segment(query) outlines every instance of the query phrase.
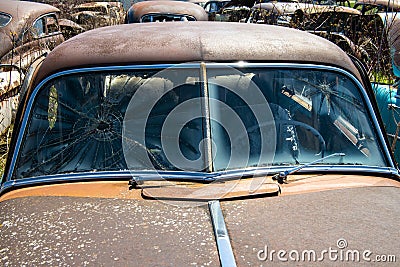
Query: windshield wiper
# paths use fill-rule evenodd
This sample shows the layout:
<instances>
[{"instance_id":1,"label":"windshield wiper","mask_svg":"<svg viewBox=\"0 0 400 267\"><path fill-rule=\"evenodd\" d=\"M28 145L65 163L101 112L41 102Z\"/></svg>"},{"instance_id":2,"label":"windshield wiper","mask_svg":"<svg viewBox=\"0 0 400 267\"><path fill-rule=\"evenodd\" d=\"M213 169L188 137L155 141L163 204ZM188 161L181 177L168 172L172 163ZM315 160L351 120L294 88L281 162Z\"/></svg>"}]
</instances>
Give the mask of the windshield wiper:
<instances>
[{"instance_id":1,"label":"windshield wiper","mask_svg":"<svg viewBox=\"0 0 400 267\"><path fill-rule=\"evenodd\" d=\"M286 183L287 179L287 176L296 172L300 170L305 167L315 164L329 158L334 157L340 156L341 157L345 156L345 153L334 153L327 156L321 158L312 162L303 165L297 166L292 168L278 173L273 176L272 179L277 181L281 184Z\"/></svg>"},{"instance_id":2,"label":"windshield wiper","mask_svg":"<svg viewBox=\"0 0 400 267\"><path fill-rule=\"evenodd\" d=\"M138 188L142 185L147 181L185 181L199 183L204 183L221 182L245 178L252 178L266 175L271 171L269 169L265 170L241 170L239 176L237 173L233 173L229 174L221 172L209 173L197 173L194 176L193 173L187 173L183 172L178 174L157 174L151 173L147 174L135 175L130 179L129 184L129 189ZM297 166L285 171L280 172L274 175L272 179L277 181L281 184L286 182L287 176L303 168L317 163L329 158L334 157L341 156L345 156L345 153L335 153L303 165Z\"/></svg>"}]
</instances>

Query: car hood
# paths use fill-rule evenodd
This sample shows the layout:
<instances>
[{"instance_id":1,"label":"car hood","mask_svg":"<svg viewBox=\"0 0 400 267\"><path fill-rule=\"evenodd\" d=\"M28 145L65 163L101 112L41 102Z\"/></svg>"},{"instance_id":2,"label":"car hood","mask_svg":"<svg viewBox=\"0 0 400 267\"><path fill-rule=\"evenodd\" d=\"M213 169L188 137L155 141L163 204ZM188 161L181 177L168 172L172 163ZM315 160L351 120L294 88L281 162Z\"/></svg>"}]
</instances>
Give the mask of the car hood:
<instances>
[{"instance_id":1,"label":"car hood","mask_svg":"<svg viewBox=\"0 0 400 267\"><path fill-rule=\"evenodd\" d=\"M188 266L192 265L219 266L220 264L210 212L206 203L185 207L155 200L65 196L49 196L48 192L44 196L32 195L5 199L0 205L0 236L3 245L0 251L0 257L3 264L8 265L33 264L57 265L62 262L68 265L145 266ZM267 264L273 262L278 263L309 264L322 258L322 264L333 264L334 257L359 254L360 262L366 261L363 257L365 251L371 251L366 255L371 261L377 255L392 255L399 259L400 244L398 240L398 219L400 215L400 188L397 181L394 187L384 183L373 186L361 186L296 194L294 189L287 190L282 186L282 195L275 197L222 201L220 203L237 266L251 266ZM302 254L312 258L301 262ZM278 260L277 251L286 251ZM336 254L328 254L323 251L336 251ZM295 250L300 257L296 263L296 255ZM315 251L315 260L312 255L311 251Z\"/></svg>"},{"instance_id":2,"label":"car hood","mask_svg":"<svg viewBox=\"0 0 400 267\"><path fill-rule=\"evenodd\" d=\"M338 262L346 262L345 258L340 260L341 251L345 255L355 252L359 254L360 262L367 263L369 259L375 261L375 255L394 255L399 258L400 244L398 240L398 219L400 215L400 188L380 187L371 188L353 188L286 196L276 198L228 202L222 205L226 225L230 235L233 249L238 265L247 266L258 266L272 262L283 263L288 262L294 265L301 263L321 262L325 265L331 265ZM308 260L308 253L315 251L315 259ZM372 254L363 259L364 251L371 251ZM280 250L285 251L279 260L277 253ZM296 251L300 257L296 259ZM301 261L304 254L305 261ZM355 262L349 259L348 263ZM333 252L330 256L329 251Z\"/></svg>"},{"instance_id":3,"label":"car hood","mask_svg":"<svg viewBox=\"0 0 400 267\"><path fill-rule=\"evenodd\" d=\"M172 264L176 266L207 265L215 266L219 264L218 253L215 243L207 207L181 208L155 201L62 197L24 197L3 202L0 209L2 227L0 236L4 246L0 251L3 264L17 265L21 264L32 265L58 265L62 263L73 266L80 266L88 264L111 266L166 266Z\"/></svg>"}]
</instances>

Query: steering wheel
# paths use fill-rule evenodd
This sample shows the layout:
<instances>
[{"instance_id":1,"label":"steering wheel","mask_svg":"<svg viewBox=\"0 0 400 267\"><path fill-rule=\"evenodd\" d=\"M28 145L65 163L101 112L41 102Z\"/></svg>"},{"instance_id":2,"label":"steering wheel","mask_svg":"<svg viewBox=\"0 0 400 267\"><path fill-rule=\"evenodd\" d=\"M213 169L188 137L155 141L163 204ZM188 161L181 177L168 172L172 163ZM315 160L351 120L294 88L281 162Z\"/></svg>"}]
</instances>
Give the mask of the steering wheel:
<instances>
[{"instance_id":1,"label":"steering wheel","mask_svg":"<svg viewBox=\"0 0 400 267\"><path fill-rule=\"evenodd\" d=\"M326 143L323 137L319 131L313 127L303 122L298 121L294 120L276 119L275 118L274 122L270 121L271 122L264 122L260 124L254 125L248 128L247 129L247 135L262 127L269 127L273 125L273 123L280 125L290 125L302 127L306 130L310 132L318 139L321 149L316 155L321 155L321 159L324 155L326 150ZM241 139L245 137L245 134L241 134L234 139L233 142L236 142Z\"/></svg>"}]
</instances>

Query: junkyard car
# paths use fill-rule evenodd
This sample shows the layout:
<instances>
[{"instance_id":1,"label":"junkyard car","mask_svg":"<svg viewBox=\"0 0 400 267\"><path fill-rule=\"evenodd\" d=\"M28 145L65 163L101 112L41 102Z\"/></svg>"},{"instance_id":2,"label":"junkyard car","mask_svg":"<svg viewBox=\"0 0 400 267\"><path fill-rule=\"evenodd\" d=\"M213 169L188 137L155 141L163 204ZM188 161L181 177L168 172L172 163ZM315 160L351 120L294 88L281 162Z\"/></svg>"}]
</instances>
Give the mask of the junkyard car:
<instances>
[{"instance_id":1,"label":"junkyard car","mask_svg":"<svg viewBox=\"0 0 400 267\"><path fill-rule=\"evenodd\" d=\"M184 21L204 21L208 20L207 14L203 8L199 5L192 3L188 2L172 1L146 1L133 4L128 10L127 15L125 19L125 23L134 23L157 22Z\"/></svg>"},{"instance_id":2,"label":"junkyard car","mask_svg":"<svg viewBox=\"0 0 400 267\"><path fill-rule=\"evenodd\" d=\"M373 82L372 86L376 96L378 106L390 141L392 150L394 153L396 161L400 163L400 123L399 125L400 117L400 88L399 90L400 82L400 53L399 55L400 47L400 19L396 18L391 22L391 26L387 28L388 34L387 36L390 49L391 67L392 75L396 78L385 82Z\"/></svg>"},{"instance_id":3,"label":"junkyard car","mask_svg":"<svg viewBox=\"0 0 400 267\"><path fill-rule=\"evenodd\" d=\"M2 265L20 265L189 266L256 266L268 263L323 264L382 261L393 262L399 257L398 220L400 213L399 175L382 128L368 78L360 65L351 59L336 45L322 38L303 31L276 26L238 23L187 22L183 23L147 23L99 28L73 37L59 46L48 55L34 75L19 109L7 165L1 182L0 201L0 258Z\"/></svg>"},{"instance_id":4,"label":"junkyard car","mask_svg":"<svg viewBox=\"0 0 400 267\"><path fill-rule=\"evenodd\" d=\"M20 87L27 70L35 60L43 56L64 40L58 24L58 20L59 10L49 5L22 1L2 0L0 3L0 101L1 105L0 114L0 134L11 124L13 111L18 102L18 95Z\"/></svg>"},{"instance_id":5,"label":"junkyard car","mask_svg":"<svg viewBox=\"0 0 400 267\"><path fill-rule=\"evenodd\" d=\"M100 1L98 2L89 2L78 5L74 7L71 15L71 19L82 27L86 30L107 26L114 25L122 24L124 21L125 14L122 3L117 1L113 2Z\"/></svg>"},{"instance_id":6,"label":"junkyard car","mask_svg":"<svg viewBox=\"0 0 400 267\"><path fill-rule=\"evenodd\" d=\"M215 20L215 17L216 13L220 11L224 6L230 2L231 1L221 0L214 0L212 1L207 1L204 6L204 8L207 13L209 17L209 20Z\"/></svg>"},{"instance_id":7,"label":"junkyard car","mask_svg":"<svg viewBox=\"0 0 400 267\"><path fill-rule=\"evenodd\" d=\"M290 23L293 17L296 10L300 9L314 6L314 4L303 3L287 2L266 2L264 3L258 3L252 7L245 21L247 23L267 24L272 25L276 25L290 27Z\"/></svg>"},{"instance_id":8,"label":"junkyard car","mask_svg":"<svg viewBox=\"0 0 400 267\"><path fill-rule=\"evenodd\" d=\"M400 10L400 2L397 0L392 0L388 1L384 0L360 0L355 2L354 8L361 11L363 15L364 14L378 14L381 18L385 25L390 26L390 25L395 18L398 17L397 15Z\"/></svg>"},{"instance_id":9,"label":"junkyard car","mask_svg":"<svg viewBox=\"0 0 400 267\"><path fill-rule=\"evenodd\" d=\"M269 2L254 5L246 20L247 23L270 24L296 28L307 31L325 38L335 43L348 53L356 57L365 64L371 77L377 74L377 70L382 73L390 67L390 60L388 56L388 46L384 26L378 15L362 15L360 11L350 7L320 5L303 3Z\"/></svg>"}]
</instances>

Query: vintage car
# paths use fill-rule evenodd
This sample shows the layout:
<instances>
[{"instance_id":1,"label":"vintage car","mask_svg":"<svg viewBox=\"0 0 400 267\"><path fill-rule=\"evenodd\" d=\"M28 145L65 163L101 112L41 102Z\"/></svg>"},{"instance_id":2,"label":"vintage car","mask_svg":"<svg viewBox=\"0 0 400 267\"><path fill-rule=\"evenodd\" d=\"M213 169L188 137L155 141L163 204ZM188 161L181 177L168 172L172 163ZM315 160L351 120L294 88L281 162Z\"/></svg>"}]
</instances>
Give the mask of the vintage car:
<instances>
[{"instance_id":1,"label":"vintage car","mask_svg":"<svg viewBox=\"0 0 400 267\"><path fill-rule=\"evenodd\" d=\"M89 2L78 5L72 8L71 20L78 24L86 30L88 30L100 27L122 24L124 22L125 12L122 3L116 1L112 2L102 1L96 2Z\"/></svg>"},{"instance_id":2,"label":"vintage car","mask_svg":"<svg viewBox=\"0 0 400 267\"><path fill-rule=\"evenodd\" d=\"M388 32L387 38L389 43L391 63L391 70L395 79L384 82L373 82L372 87L376 96L377 103L390 141L392 150L398 163L400 162L400 95L400 23L400 19L396 18L391 23L391 27L387 28Z\"/></svg>"},{"instance_id":3,"label":"vintage car","mask_svg":"<svg viewBox=\"0 0 400 267\"><path fill-rule=\"evenodd\" d=\"M289 2L266 2L264 3L258 3L253 6L247 16L245 20L246 23L251 23L264 24L284 26L289 27L295 11L299 9L304 9L311 6L313 8L314 4L303 3Z\"/></svg>"},{"instance_id":4,"label":"vintage car","mask_svg":"<svg viewBox=\"0 0 400 267\"><path fill-rule=\"evenodd\" d=\"M204 21L208 20L208 16L204 9L200 5L193 3L189 2L173 1L166 1L164 0L160 1L156 0L154 1L148 1L138 2L132 5L127 12L125 19L125 23L134 23L157 22L185 21Z\"/></svg>"},{"instance_id":5,"label":"vintage car","mask_svg":"<svg viewBox=\"0 0 400 267\"><path fill-rule=\"evenodd\" d=\"M12 117L19 100L19 91L26 72L33 62L50 51L57 45L65 40L60 30L58 23L59 9L53 7L49 5L23 1L1 0L0 3L0 107L0 134L4 132L10 125L12 121Z\"/></svg>"},{"instance_id":6,"label":"vintage car","mask_svg":"<svg viewBox=\"0 0 400 267\"><path fill-rule=\"evenodd\" d=\"M76 35L85 31L85 28L84 28L75 22L71 20L63 18L62 17L59 21L59 23L60 29L63 35L66 40Z\"/></svg>"},{"instance_id":7,"label":"vintage car","mask_svg":"<svg viewBox=\"0 0 400 267\"><path fill-rule=\"evenodd\" d=\"M364 14L378 14L381 18L385 25L390 26L390 25L395 18L398 17L397 14L400 10L400 2L397 0L359 0L354 4L354 8L361 11L363 15Z\"/></svg>"},{"instance_id":8,"label":"vintage car","mask_svg":"<svg viewBox=\"0 0 400 267\"><path fill-rule=\"evenodd\" d=\"M212 13L220 11L220 9L224 7L226 4L230 2L231 1L225 0L213 0L211 1L207 1L205 5L204 4L204 9L205 9L207 13Z\"/></svg>"},{"instance_id":9,"label":"vintage car","mask_svg":"<svg viewBox=\"0 0 400 267\"><path fill-rule=\"evenodd\" d=\"M385 28L378 15L362 15L360 11L349 7L320 5L301 3L269 2L254 5L245 21L249 23L268 24L277 25L295 28L307 31L325 38L335 43L348 53L356 57L363 62L366 66L371 79L378 73L382 76L389 76L390 63L389 50L385 32Z\"/></svg>"},{"instance_id":10,"label":"vintage car","mask_svg":"<svg viewBox=\"0 0 400 267\"><path fill-rule=\"evenodd\" d=\"M168 266L253 266L278 263L300 265L366 264L378 261L393 263L399 258L398 221L400 214L400 186L399 175L376 106L368 77L360 64L350 58L336 45L318 36L299 30L276 26L238 23L197 22L180 23L146 23L105 27L82 33L61 44L48 55L34 74L18 111L7 164L0 188L0 260L3 266L25 265Z\"/></svg>"},{"instance_id":11,"label":"vintage car","mask_svg":"<svg viewBox=\"0 0 400 267\"><path fill-rule=\"evenodd\" d=\"M249 12L251 7L254 5L255 1L247 0L233 0L217 5L213 7L217 10L211 10L212 6L211 4L216 1L211 2L209 7L204 7L209 16L209 20L212 21L235 22L243 22L247 16Z\"/></svg>"}]
</instances>

